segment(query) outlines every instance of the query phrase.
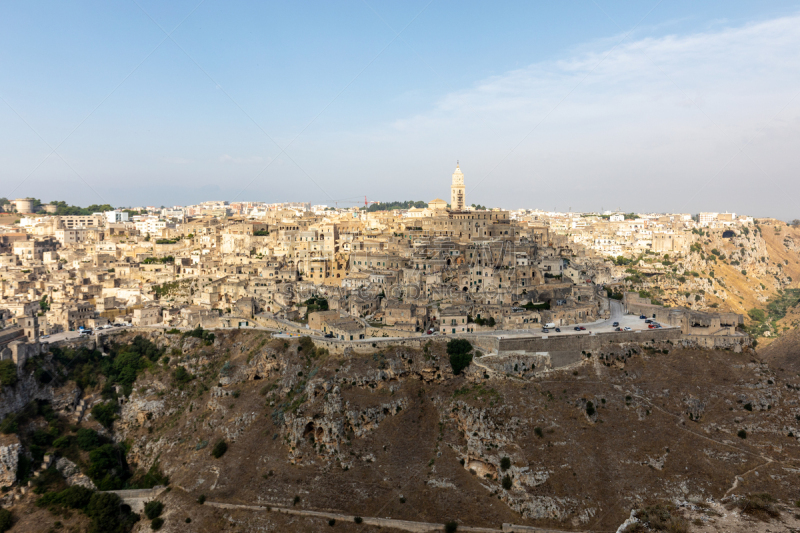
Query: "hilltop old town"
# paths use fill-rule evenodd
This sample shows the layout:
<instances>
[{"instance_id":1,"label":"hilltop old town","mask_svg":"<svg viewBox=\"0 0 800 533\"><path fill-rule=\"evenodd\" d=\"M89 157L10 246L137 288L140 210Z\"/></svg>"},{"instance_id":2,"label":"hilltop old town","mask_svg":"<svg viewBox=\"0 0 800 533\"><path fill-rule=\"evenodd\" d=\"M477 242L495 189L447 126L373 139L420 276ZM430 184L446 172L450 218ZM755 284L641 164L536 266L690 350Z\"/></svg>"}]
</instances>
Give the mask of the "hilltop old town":
<instances>
[{"instance_id":1,"label":"hilltop old town","mask_svg":"<svg viewBox=\"0 0 800 533\"><path fill-rule=\"evenodd\" d=\"M19 358L16 352L37 351L35 345L125 326L172 328L258 327L349 342L442 335L559 335L594 334L580 324L615 332L649 328L638 316L656 318L655 327L675 328L706 346L739 346L748 342L741 330L742 318L729 303L736 299L735 289L715 285L713 277L693 271L702 239L747 239L759 221L729 213L672 214L592 213L562 213L527 210L508 211L467 204L464 175L458 165L452 175L450 202L438 198L426 203L416 202L344 208L300 203L208 202L187 207L112 209L86 214L58 214L64 202L43 205L31 198L8 201L4 209L15 214L0 230L0 345L4 358ZM737 264L759 266L758 246L741 246ZM648 277L656 281L651 291L630 288ZM617 316L637 315L629 325L619 323ZM664 292L671 279L678 289Z\"/></svg>"}]
</instances>

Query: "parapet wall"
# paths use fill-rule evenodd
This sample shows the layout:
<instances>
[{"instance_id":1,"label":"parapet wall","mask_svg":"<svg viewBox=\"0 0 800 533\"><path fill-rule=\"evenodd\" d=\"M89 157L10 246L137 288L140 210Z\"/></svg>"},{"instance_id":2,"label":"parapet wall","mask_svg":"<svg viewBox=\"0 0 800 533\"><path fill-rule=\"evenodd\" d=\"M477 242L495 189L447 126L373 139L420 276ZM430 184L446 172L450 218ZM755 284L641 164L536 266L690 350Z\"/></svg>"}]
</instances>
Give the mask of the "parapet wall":
<instances>
[{"instance_id":1,"label":"parapet wall","mask_svg":"<svg viewBox=\"0 0 800 533\"><path fill-rule=\"evenodd\" d=\"M576 334L521 337L499 337L477 336L470 339L476 347L487 351L502 352L512 351L539 352L583 351L597 350L607 344L656 342L665 340L678 341L681 337L681 331L677 328L665 328L660 329L625 332L615 332Z\"/></svg>"}]
</instances>

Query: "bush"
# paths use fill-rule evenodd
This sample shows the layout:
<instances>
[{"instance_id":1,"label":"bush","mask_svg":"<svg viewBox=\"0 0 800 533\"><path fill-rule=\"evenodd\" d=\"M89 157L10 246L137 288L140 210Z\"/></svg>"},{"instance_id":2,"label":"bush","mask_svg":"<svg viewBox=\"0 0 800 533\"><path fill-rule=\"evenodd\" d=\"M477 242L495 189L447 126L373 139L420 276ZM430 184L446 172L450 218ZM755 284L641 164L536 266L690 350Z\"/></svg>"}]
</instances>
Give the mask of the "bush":
<instances>
[{"instance_id":1,"label":"bush","mask_svg":"<svg viewBox=\"0 0 800 533\"><path fill-rule=\"evenodd\" d=\"M766 521L770 518L777 518L781 515L775 504L776 500L769 493L759 493L755 494L750 494L743 498L737 501L735 505L745 514L751 515Z\"/></svg>"},{"instance_id":2,"label":"bush","mask_svg":"<svg viewBox=\"0 0 800 533\"><path fill-rule=\"evenodd\" d=\"M447 352L450 357L450 362L454 375L459 375L464 369L468 367L472 360L472 346L466 339L453 339L448 342L447 347Z\"/></svg>"},{"instance_id":3,"label":"bush","mask_svg":"<svg viewBox=\"0 0 800 533\"><path fill-rule=\"evenodd\" d=\"M743 429L738 431L737 436L742 439L746 439L747 437L747 432Z\"/></svg>"},{"instance_id":4,"label":"bush","mask_svg":"<svg viewBox=\"0 0 800 533\"><path fill-rule=\"evenodd\" d=\"M503 457L500 462L501 469L504 471L508 470L511 466L511 461L509 457Z\"/></svg>"},{"instance_id":5,"label":"bush","mask_svg":"<svg viewBox=\"0 0 800 533\"><path fill-rule=\"evenodd\" d=\"M6 509L0 509L0 533L4 533L12 528L13 522L13 517L11 512Z\"/></svg>"},{"instance_id":6,"label":"bush","mask_svg":"<svg viewBox=\"0 0 800 533\"><path fill-rule=\"evenodd\" d=\"M0 382L3 386L14 387L18 381L17 368L16 364L10 360L0 361Z\"/></svg>"},{"instance_id":7,"label":"bush","mask_svg":"<svg viewBox=\"0 0 800 533\"><path fill-rule=\"evenodd\" d=\"M117 405L112 401L98 404L93 407L91 412L93 417L106 428L110 430L114 421L117 417L116 413L117 409Z\"/></svg>"},{"instance_id":8,"label":"bush","mask_svg":"<svg viewBox=\"0 0 800 533\"><path fill-rule=\"evenodd\" d=\"M592 416L596 413L596 410L592 401L588 401L586 405L586 412L587 416L591 417Z\"/></svg>"},{"instance_id":9,"label":"bush","mask_svg":"<svg viewBox=\"0 0 800 533\"><path fill-rule=\"evenodd\" d=\"M543 438L543 431L541 427L537 426L534 428L534 432L537 437L542 438Z\"/></svg>"},{"instance_id":10,"label":"bush","mask_svg":"<svg viewBox=\"0 0 800 533\"><path fill-rule=\"evenodd\" d=\"M201 505L205 503L206 499L205 495L203 494L202 494L198 497L197 502Z\"/></svg>"},{"instance_id":11,"label":"bush","mask_svg":"<svg viewBox=\"0 0 800 533\"><path fill-rule=\"evenodd\" d=\"M301 500L299 496L296 495L293 500L293 506L298 504L300 501Z\"/></svg>"},{"instance_id":12,"label":"bush","mask_svg":"<svg viewBox=\"0 0 800 533\"><path fill-rule=\"evenodd\" d=\"M190 373L183 367L179 366L173 373L173 378L179 385L183 385L193 380L194 376Z\"/></svg>"},{"instance_id":13,"label":"bush","mask_svg":"<svg viewBox=\"0 0 800 533\"><path fill-rule=\"evenodd\" d=\"M336 522L336 520L335 519L331 519L328 521L328 525L330 526L334 526Z\"/></svg>"},{"instance_id":14,"label":"bush","mask_svg":"<svg viewBox=\"0 0 800 533\"><path fill-rule=\"evenodd\" d=\"M215 445L212 450L211 455L216 458L219 458L227 452L228 446L224 440L219 440Z\"/></svg>"},{"instance_id":15,"label":"bush","mask_svg":"<svg viewBox=\"0 0 800 533\"><path fill-rule=\"evenodd\" d=\"M76 441L79 448L84 451L91 451L100 446L101 442L100 435L94 430L86 428L82 428L77 431Z\"/></svg>"},{"instance_id":16,"label":"bush","mask_svg":"<svg viewBox=\"0 0 800 533\"><path fill-rule=\"evenodd\" d=\"M671 506L653 505L641 510L636 511L635 516L639 519L641 523L648 526L650 530L659 531L667 531L671 533L688 533L688 523L682 518L675 513L675 508Z\"/></svg>"},{"instance_id":17,"label":"bush","mask_svg":"<svg viewBox=\"0 0 800 533\"><path fill-rule=\"evenodd\" d=\"M502 480L502 486L505 490L509 490L512 488L513 484L511 479L509 475L505 475Z\"/></svg>"},{"instance_id":18,"label":"bush","mask_svg":"<svg viewBox=\"0 0 800 533\"><path fill-rule=\"evenodd\" d=\"M454 521L450 521L445 523L444 528L445 532L448 533L454 533L457 531L458 527L458 523Z\"/></svg>"},{"instance_id":19,"label":"bush","mask_svg":"<svg viewBox=\"0 0 800 533\"><path fill-rule=\"evenodd\" d=\"M152 530L158 530L162 527L164 523L164 519L160 517L156 517L158 518L153 519L150 526Z\"/></svg>"},{"instance_id":20,"label":"bush","mask_svg":"<svg viewBox=\"0 0 800 533\"><path fill-rule=\"evenodd\" d=\"M60 507L83 510L87 507L93 494L92 490L79 486L72 486L60 492L48 492L36 501L37 506L43 508L53 508Z\"/></svg>"},{"instance_id":21,"label":"bush","mask_svg":"<svg viewBox=\"0 0 800 533\"><path fill-rule=\"evenodd\" d=\"M154 500L146 503L144 507L144 513L148 519L152 520L160 516L162 512L164 507L163 503L159 501Z\"/></svg>"},{"instance_id":22,"label":"bush","mask_svg":"<svg viewBox=\"0 0 800 533\"><path fill-rule=\"evenodd\" d=\"M88 531L93 533L125 531L129 530L132 523L138 519L138 515L131 515L129 508L126 513L119 496L113 493L101 492L93 493L85 511L88 516L93 519Z\"/></svg>"},{"instance_id":23,"label":"bush","mask_svg":"<svg viewBox=\"0 0 800 533\"><path fill-rule=\"evenodd\" d=\"M358 516L355 516L354 518L354 522L357 524L361 524L363 521L362 517Z\"/></svg>"}]
</instances>

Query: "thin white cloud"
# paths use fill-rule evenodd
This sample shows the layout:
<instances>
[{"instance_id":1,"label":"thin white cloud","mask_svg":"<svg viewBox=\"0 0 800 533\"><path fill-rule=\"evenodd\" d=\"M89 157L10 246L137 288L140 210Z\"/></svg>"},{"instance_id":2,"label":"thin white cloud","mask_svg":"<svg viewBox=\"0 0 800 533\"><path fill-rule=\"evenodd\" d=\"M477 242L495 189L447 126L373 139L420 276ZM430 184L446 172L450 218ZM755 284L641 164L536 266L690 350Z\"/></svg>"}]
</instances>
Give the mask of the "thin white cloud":
<instances>
[{"instance_id":1,"label":"thin white cloud","mask_svg":"<svg viewBox=\"0 0 800 533\"><path fill-rule=\"evenodd\" d=\"M502 161L476 195L511 207L519 207L545 197L549 208L558 196L548 184L569 182L573 205L615 201L636 208L690 210L726 208L765 214L768 209L791 209L786 200L762 195L755 185L786 183L800 165L800 97L800 16L790 16L758 23L693 34L639 39L554 61L538 63L478 82L471 88L446 95L430 111L395 121L375 138L391 140L395 151L404 145L438 146L444 154L457 153L472 171L472 186ZM800 195L800 179L791 185L794 198Z\"/></svg>"}]
</instances>

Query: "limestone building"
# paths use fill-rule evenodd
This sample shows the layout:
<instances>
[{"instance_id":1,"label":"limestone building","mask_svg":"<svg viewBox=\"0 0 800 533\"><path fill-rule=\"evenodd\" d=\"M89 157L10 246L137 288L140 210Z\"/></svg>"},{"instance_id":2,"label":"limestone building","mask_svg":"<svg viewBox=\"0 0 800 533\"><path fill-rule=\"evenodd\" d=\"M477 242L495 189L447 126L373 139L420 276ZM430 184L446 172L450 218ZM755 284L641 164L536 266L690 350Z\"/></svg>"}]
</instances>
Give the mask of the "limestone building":
<instances>
[{"instance_id":1,"label":"limestone building","mask_svg":"<svg viewBox=\"0 0 800 533\"><path fill-rule=\"evenodd\" d=\"M465 207L465 194L464 177L457 162L457 167L452 175L451 194L451 211L458 212L464 211Z\"/></svg>"}]
</instances>

